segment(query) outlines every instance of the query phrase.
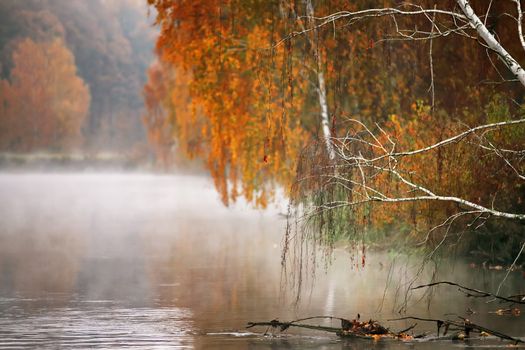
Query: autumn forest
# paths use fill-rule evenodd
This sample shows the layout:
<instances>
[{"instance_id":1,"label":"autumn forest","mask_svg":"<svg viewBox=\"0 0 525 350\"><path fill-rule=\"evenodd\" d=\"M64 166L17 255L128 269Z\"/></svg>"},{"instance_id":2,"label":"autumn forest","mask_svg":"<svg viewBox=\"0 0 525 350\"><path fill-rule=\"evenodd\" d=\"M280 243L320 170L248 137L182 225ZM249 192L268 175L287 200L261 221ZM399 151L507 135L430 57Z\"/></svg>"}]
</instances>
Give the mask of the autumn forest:
<instances>
[{"instance_id":1,"label":"autumn forest","mask_svg":"<svg viewBox=\"0 0 525 350\"><path fill-rule=\"evenodd\" d=\"M141 118L143 107L141 89L146 79L146 69L153 57L152 49L155 30L142 10L144 4L140 1L70 1L66 2L48 1L17 1L5 0L0 2L0 99L0 143L2 151L25 152L46 150L63 151L104 148L111 151L128 152L145 140Z\"/></svg>"}]
</instances>

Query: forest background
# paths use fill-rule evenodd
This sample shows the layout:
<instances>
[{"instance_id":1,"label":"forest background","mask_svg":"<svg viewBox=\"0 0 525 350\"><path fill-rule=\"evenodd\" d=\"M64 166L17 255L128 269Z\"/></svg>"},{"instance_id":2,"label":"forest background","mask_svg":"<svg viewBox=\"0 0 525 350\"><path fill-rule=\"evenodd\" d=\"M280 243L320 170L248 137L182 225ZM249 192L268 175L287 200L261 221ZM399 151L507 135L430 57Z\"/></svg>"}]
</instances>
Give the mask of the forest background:
<instances>
[{"instance_id":1,"label":"forest background","mask_svg":"<svg viewBox=\"0 0 525 350\"><path fill-rule=\"evenodd\" d=\"M153 45L157 32L147 15L146 4L139 0L110 1L100 0L87 1L77 0L70 1L34 0L21 1L6 0L0 2L0 113L2 120L0 127L0 149L5 152L22 152L49 151L65 153L75 150L95 153L99 152L144 153L146 148L146 135L142 120L144 109L142 87L146 81L146 71L153 58Z\"/></svg>"}]
</instances>

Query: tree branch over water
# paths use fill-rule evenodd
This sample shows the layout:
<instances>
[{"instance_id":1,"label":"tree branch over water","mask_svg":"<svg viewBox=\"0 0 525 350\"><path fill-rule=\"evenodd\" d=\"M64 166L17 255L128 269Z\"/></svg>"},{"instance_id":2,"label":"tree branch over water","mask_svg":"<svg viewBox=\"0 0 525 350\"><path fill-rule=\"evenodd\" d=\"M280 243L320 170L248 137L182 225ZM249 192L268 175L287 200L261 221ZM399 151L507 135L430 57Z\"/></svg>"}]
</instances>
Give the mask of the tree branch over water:
<instances>
[{"instance_id":1,"label":"tree branch over water","mask_svg":"<svg viewBox=\"0 0 525 350\"><path fill-rule=\"evenodd\" d=\"M356 124L359 131L341 138L335 142L338 155L342 165L357 175L343 177L339 174L334 180L348 183L353 186L354 201L339 201L325 204L325 210L335 207L360 205L371 202L393 203L427 201L436 201L453 202L468 208L470 214L486 214L490 216L516 220L525 220L525 213L513 213L503 211L462 198L451 195L440 195L426 186L411 179L412 174L402 170L402 163L404 158L423 154L451 144L460 142L469 136L482 131L490 131L525 123L525 119L513 120L487 124L474 127L431 145L414 150L406 151L396 151L397 145L391 136L378 126L379 133L375 134L363 123L355 119L349 119L349 122ZM405 186L406 190L397 195L387 194L386 189L374 184L374 180L380 174L385 174ZM500 155L509 151L522 154L525 150L508 150L500 149L491 144L492 148ZM518 172L514 166L507 160L507 164L523 178L522 174ZM484 147L482 141L479 142L480 147ZM486 139L482 135L481 140Z\"/></svg>"},{"instance_id":2,"label":"tree branch over water","mask_svg":"<svg viewBox=\"0 0 525 350\"><path fill-rule=\"evenodd\" d=\"M485 291L464 286L460 284L454 282L446 281L440 281L421 285L411 288L411 290L415 290L425 288L441 285L448 285L458 287L461 292L465 293L467 297L482 298L490 297L506 302L516 304L525 304L525 300L522 300L518 297L509 296L511 297L505 297L498 295Z\"/></svg>"}]
</instances>

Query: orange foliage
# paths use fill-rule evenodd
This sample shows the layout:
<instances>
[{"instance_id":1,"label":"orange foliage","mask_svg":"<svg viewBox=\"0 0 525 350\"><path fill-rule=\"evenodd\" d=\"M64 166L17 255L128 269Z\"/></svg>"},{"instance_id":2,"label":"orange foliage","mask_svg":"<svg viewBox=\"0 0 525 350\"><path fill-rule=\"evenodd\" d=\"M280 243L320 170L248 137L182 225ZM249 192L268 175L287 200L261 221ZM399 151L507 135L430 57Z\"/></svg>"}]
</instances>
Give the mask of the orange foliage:
<instances>
[{"instance_id":1,"label":"orange foliage","mask_svg":"<svg viewBox=\"0 0 525 350\"><path fill-rule=\"evenodd\" d=\"M10 81L0 81L0 115L2 119L0 129L0 140L2 148L19 151L28 151L51 147L60 149L74 145L79 142L82 124L87 114L90 100L89 90L82 80L76 74L76 68L73 56L60 39L45 43L36 43L28 38L18 43L13 55L14 67L11 72Z\"/></svg>"},{"instance_id":2,"label":"orange foliage","mask_svg":"<svg viewBox=\"0 0 525 350\"><path fill-rule=\"evenodd\" d=\"M160 57L165 73L174 77L168 84L168 95L162 104L166 114L171 116L170 124L179 143L179 149L189 156L203 157L225 204L241 195L261 206L265 206L272 193L272 181L287 185L292 178L297 152L305 141L305 134L298 119L289 119L293 109L281 83L281 71L286 65L282 46L273 51L260 49L269 46L272 42L271 20L257 20L257 12L240 12L241 4L234 6L233 2L215 1L196 2L190 1L150 1L159 10L159 21L166 19L162 24L163 30L158 42ZM150 78L150 86L160 91L165 83L155 82ZM156 107L148 104L149 113L155 113ZM174 27L166 23L177 23ZM299 74L296 68L292 74Z\"/></svg>"},{"instance_id":3,"label":"orange foliage","mask_svg":"<svg viewBox=\"0 0 525 350\"><path fill-rule=\"evenodd\" d=\"M158 54L165 74L173 78L168 89L171 95L179 99L175 104L170 97L162 103L167 123L162 134L171 129L179 150L188 155L206 158L207 166L225 203L241 194L264 205L273 180L288 187L294 175L295 159L302 147L318 135L320 122L315 85L315 72L311 67L317 66L306 37L301 36L272 47L275 42L304 25L296 16L302 15L303 6L296 2L280 3L264 1L244 2L229 0L196 1L147 0L158 11L157 22L162 28L157 44ZM384 22L368 23L353 31L339 31L335 36L331 30L320 30L319 58L327 80L329 102L333 120L332 131L335 135L346 132L337 119L343 112L358 113L364 119L381 121L393 113L400 113L403 103L412 92L403 76L407 67L413 66L417 56L417 50L410 50L406 44L403 49L405 61L385 64L382 58L391 52L391 44L376 45L374 41L384 29ZM347 1L334 1L330 4L317 4L316 15L323 16L339 9L358 8L358 4L349 5ZM150 76L149 90L156 84L159 91L165 89ZM158 110L150 105L149 112L153 119ZM157 137L157 144L166 144L169 140L162 141ZM189 87L189 93L183 85L185 81ZM148 128L159 129L146 122Z\"/></svg>"}]
</instances>

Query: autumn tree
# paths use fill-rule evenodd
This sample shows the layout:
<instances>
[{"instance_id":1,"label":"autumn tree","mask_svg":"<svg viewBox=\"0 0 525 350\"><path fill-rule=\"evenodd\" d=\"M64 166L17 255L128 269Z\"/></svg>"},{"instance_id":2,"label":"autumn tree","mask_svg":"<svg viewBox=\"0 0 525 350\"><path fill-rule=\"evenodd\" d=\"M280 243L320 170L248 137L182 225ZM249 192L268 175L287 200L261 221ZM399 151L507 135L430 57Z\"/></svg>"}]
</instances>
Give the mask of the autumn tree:
<instances>
[{"instance_id":1,"label":"autumn tree","mask_svg":"<svg viewBox=\"0 0 525 350\"><path fill-rule=\"evenodd\" d=\"M15 151L31 151L41 149L62 149L77 145L81 137L81 128L87 115L90 101L90 96L88 88L82 79L77 76L76 66L72 53L66 48L61 40L55 40L51 42L36 43L30 39L26 39L19 42L13 54L14 67L11 71L9 80L1 81L0 105L2 148Z\"/></svg>"},{"instance_id":2,"label":"autumn tree","mask_svg":"<svg viewBox=\"0 0 525 350\"><path fill-rule=\"evenodd\" d=\"M369 240L367 232L389 232L396 237L434 247L445 239L463 250L480 250L473 246L481 241L457 238L485 236L489 242L507 242L513 252L519 244L514 233L520 230L520 224L495 219L498 212L520 215L524 195L520 184L522 173L522 126L514 123L522 114L523 87L519 87L520 63L524 59L520 1L505 1L471 5L464 1L445 1L437 5L430 1L411 3L383 2L381 7L372 7L368 1L290 1L268 2L203 1L197 3L151 0L159 14L157 21L161 28L157 52L165 70L184 70L189 88L188 98L176 104L190 106L186 112L176 113L170 124L177 142L189 145L178 133L178 125L193 125L192 143L199 145L196 155L205 157L224 200L230 191L225 178L251 184L243 194L255 191L261 183L235 174L240 164L257 169L259 157L246 157L243 163L232 161L229 154L247 154L244 145L255 145L266 152L268 143L254 142L264 129L260 123L253 124L260 132L243 135L240 143L231 143L228 134L241 135L238 120L266 119L268 125L275 125L274 114L280 113L296 123L301 142L287 143L291 134L282 134L283 143L297 148L286 154L286 166L296 166L290 156L300 154L292 198L298 208L312 208L307 216L309 227L322 234L313 239L329 245L337 239ZM373 168L370 160L386 161L399 152L426 148L479 127L483 128L451 143L389 162L408 183L415 183L433 193L461 199L483 207L470 210L455 200L379 201L372 194L374 190L390 199L418 191L384 167ZM239 95L252 90L253 72L267 83L263 94L255 93L267 102L261 105L252 95ZM380 157L376 152L393 143L397 147ZM270 116L261 113L270 101L282 101L269 109ZM326 160L331 144L336 154L333 161ZM251 52L271 53L250 61ZM461 227L476 231L476 235L462 235ZM167 112L181 108L164 103ZM489 234L495 230L507 232L501 235ZM248 110L250 118L238 117Z\"/></svg>"}]
</instances>

